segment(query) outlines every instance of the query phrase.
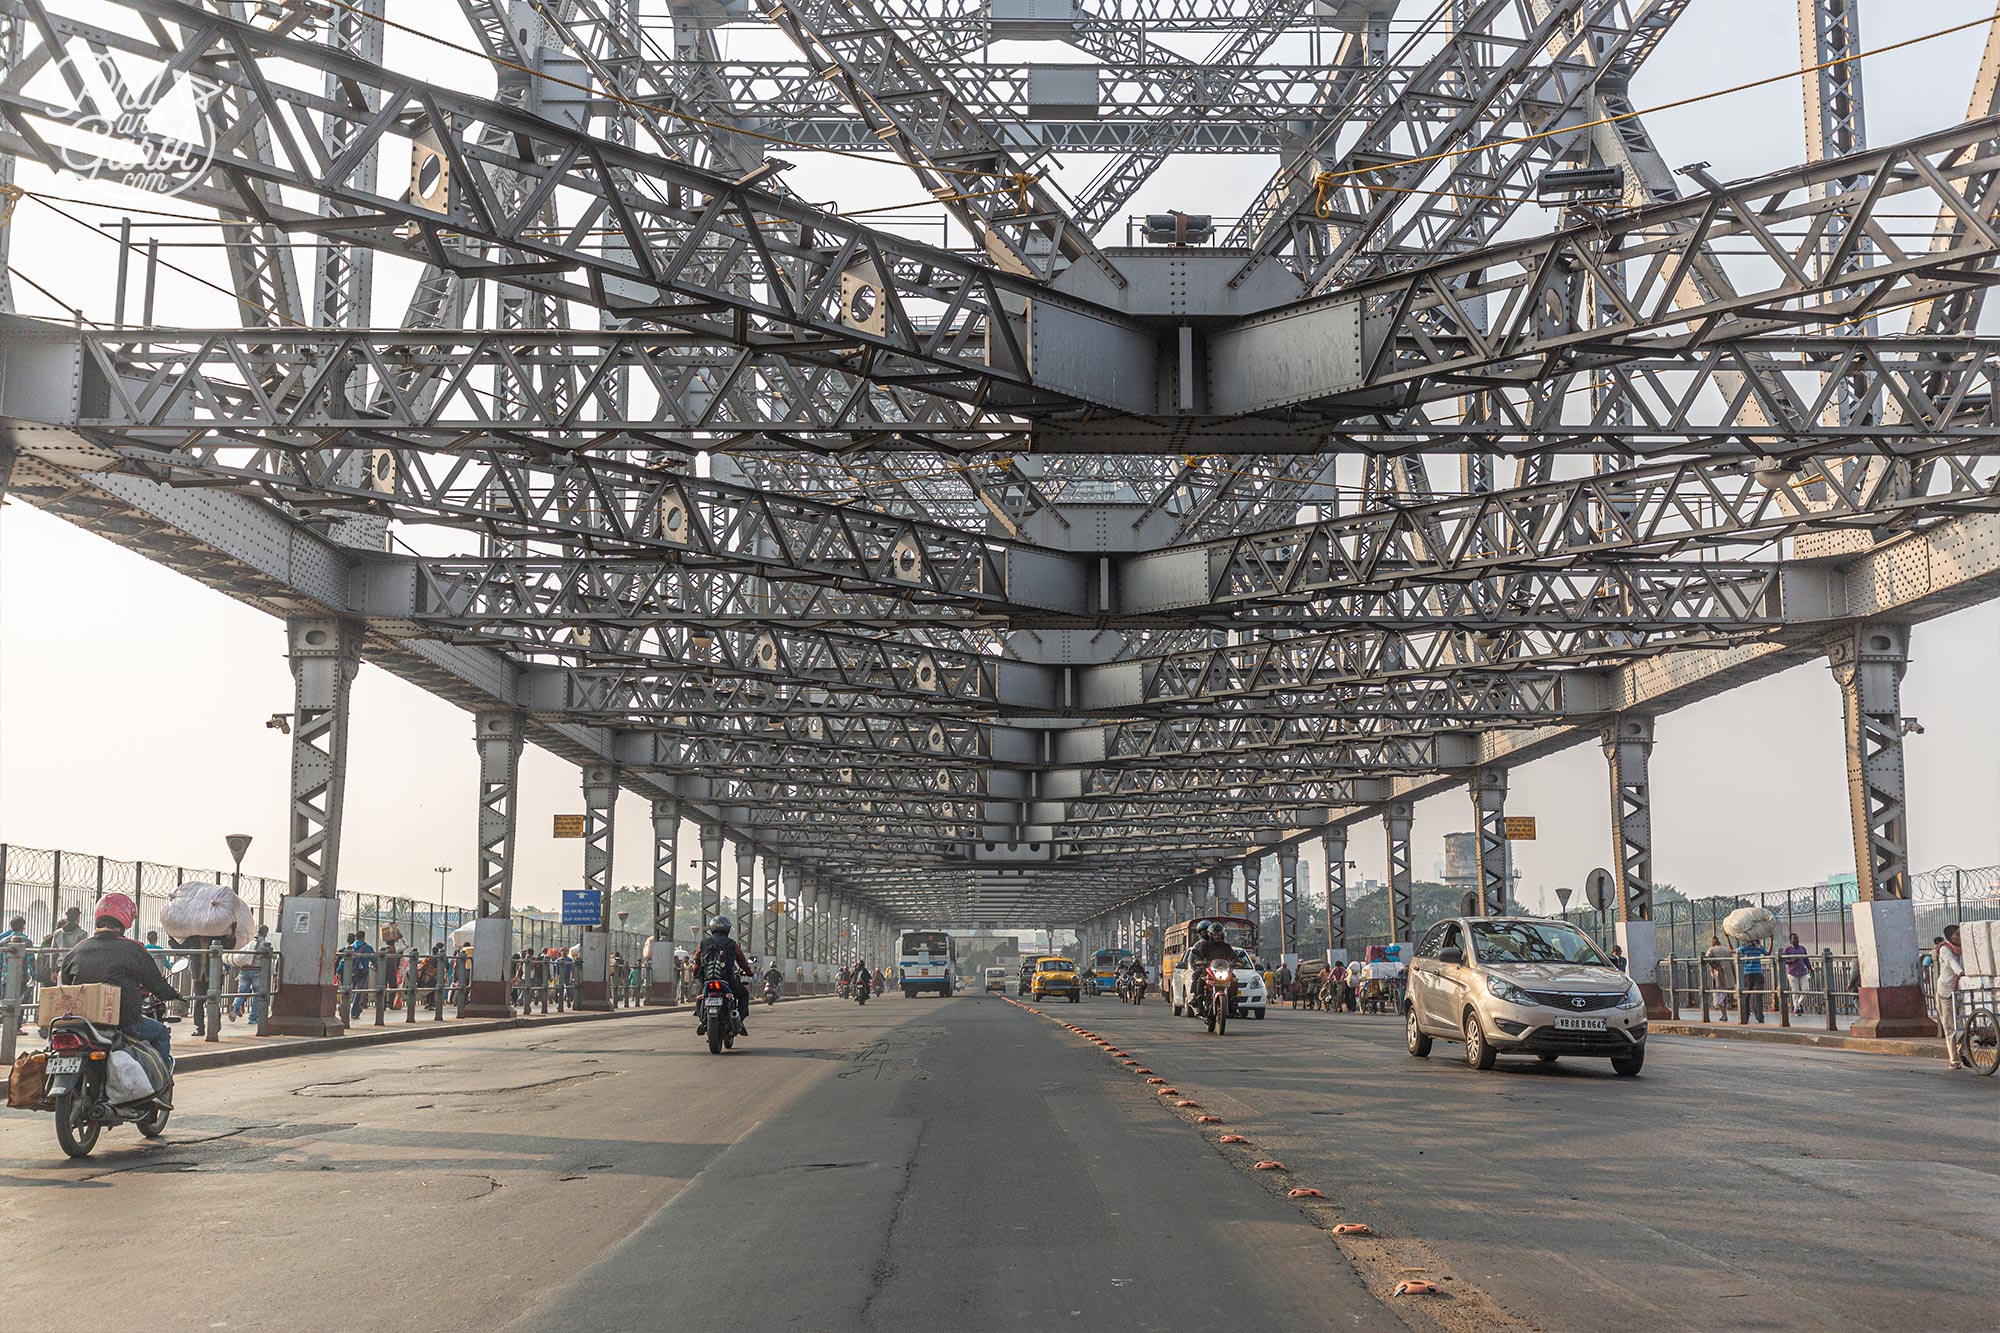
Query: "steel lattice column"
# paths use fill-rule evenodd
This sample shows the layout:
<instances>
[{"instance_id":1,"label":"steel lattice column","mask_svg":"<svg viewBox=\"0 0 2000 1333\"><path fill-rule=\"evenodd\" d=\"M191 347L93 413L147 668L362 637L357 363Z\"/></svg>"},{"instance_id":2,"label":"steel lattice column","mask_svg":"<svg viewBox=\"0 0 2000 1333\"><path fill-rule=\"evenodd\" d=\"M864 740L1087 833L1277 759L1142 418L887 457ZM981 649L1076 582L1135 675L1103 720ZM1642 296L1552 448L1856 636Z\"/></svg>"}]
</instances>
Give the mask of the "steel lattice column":
<instances>
[{"instance_id":1,"label":"steel lattice column","mask_svg":"<svg viewBox=\"0 0 2000 1333\"><path fill-rule=\"evenodd\" d=\"M774 959L781 957L784 948L777 905L780 897L781 875L779 863L775 857L767 853L763 858L764 886L762 913L764 928L765 952Z\"/></svg>"},{"instance_id":2,"label":"steel lattice column","mask_svg":"<svg viewBox=\"0 0 2000 1333\"><path fill-rule=\"evenodd\" d=\"M732 915L735 920L736 938L747 954L754 951L756 937L753 918L755 887L754 883L756 852L754 846L746 839L739 839L735 852L736 890Z\"/></svg>"},{"instance_id":3,"label":"steel lattice column","mask_svg":"<svg viewBox=\"0 0 2000 1333\"><path fill-rule=\"evenodd\" d=\"M477 874L477 919L474 925L472 976L465 1009L467 1016L511 1017L508 990L508 960L512 953L511 922L511 893L517 818L518 772L523 740L519 716L511 711L487 711L475 716L475 738L479 764Z\"/></svg>"},{"instance_id":4,"label":"steel lattice column","mask_svg":"<svg viewBox=\"0 0 2000 1333\"><path fill-rule=\"evenodd\" d=\"M1261 933L1263 926L1261 907L1261 883L1265 858L1261 853L1247 857L1243 864L1244 882L1243 899L1249 919L1256 923Z\"/></svg>"},{"instance_id":5,"label":"steel lattice column","mask_svg":"<svg viewBox=\"0 0 2000 1333\"><path fill-rule=\"evenodd\" d=\"M1505 806L1507 791L1507 774L1505 769L1481 769L1472 775L1469 785L1476 823L1476 859L1481 914L1502 917L1507 914L1511 887L1511 849L1506 837Z\"/></svg>"},{"instance_id":6,"label":"steel lattice column","mask_svg":"<svg viewBox=\"0 0 2000 1333\"><path fill-rule=\"evenodd\" d=\"M1619 716L1602 733L1602 747L1607 758L1611 792L1612 848L1620 879L1616 934L1628 960L1628 971L1646 1000L1649 1016L1663 1018L1670 1016L1657 978L1658 952L1653 922L1649 761L1654 739L1654 718L1643 716Z\"/></svg>"},{"instance_id":7,"label":"steel lattice column","mask_svg":"<svg viewBox=\"0 0 2000 1333\"><path fill-rule=\"evenodd\" d=\"M585 810L584 889L599 891L601 908L598 926L582 931L578 1007L582 1010L609 1010L611 1006L609 983L610 930L616 805L619 788L619 770L613 765L586 765L582 772L582 792Z\"/></svg>"},{"instance_id":8,"label":"steel lattice column","mask_svg":"<svg viewBox=\"0 0 2000 1333\"><path fill-rule=\"evenodd\" d=\"M339 932L337 897L338 861L342 823L351 686L359 667L362 630L353 622L321 618L301 618L287 621L289 663L295 679L291 766L290 893L284 904L281 984L271 1009L270 1031L284 1035L327 1035L339 1031L335 995Z\"/></svg>"},{"instance_id":9,"label":"steel lattice column","mask_svg":"<svg viewBox=\"0 0 2000 1333\"><path fill-rule=\"evenodd\" d=\"M722 914L722 888L721 857L725 834L720 824L703 824L698 828L702 860L701 901L702 918L695 933L696 942L705 937L709 922Z\"/></svg>"},{"instance_id":10,"label":"steel lattice column","mask_svg":"<svg viewBox=\"0 0 2000 1333\"><path fill-rule=\"evenodd\" d=\"M1413 807L1406 801L1391 801L1385 809L1384 820L1387 843L1387 864L1391 935L1394 942L1406 943L1412 941L1411 874L1410 844Z\"/></svg>"},{"instance_id":11,"label":"steel lattice column","mask_svg":"<svg viewBox=\"0 0 2000 1333\"><path fill-rule=\"evenodd\" d=\"M1870 624L1830 645L1829 660L1843 699L1851 811L1859 892L1853 916L1860 971L1859 1017L1852 1030L1857 1035L1900 1037L1930 1035L1936 1030L1925 1011L1919 945L1910 893L1900 686L1908 661L1908 629L1901 625Z\"/></svg>"},{"instance_id":12,"label":"steel lattice column","mask_svg":"<svg viewBox=\"0 0 2000 1333\"><path fill-rule=\"evenodd\" d=\"M1347 830L1343 827L1328 830L1323 836L1322 842L1325 861L1325 898L1324 903L1329 961L1345 956L1346 947L1347 873Z\"/></svg>"},{"instance_id":13,"label":"steel lattice column","mask_svg":"<svg viewBox=\"0 0 2000 1333\"><path fill-rule=\"evenodd\" d=\"M1277 854L1279 867L1278 898L1279 955L1285 964L1295 969L1299 959L1298 874L1298 851L1296 846L1288 844L1279 849Z\"/></svg>"},{"instance_id":14,"label":"steel lattice column","mask_svg":"<svg viewBox=\"0 0 2000 1333\"><path fill-rule=\"evenodd\" d=\"M676 910L678 879L678 841L681 818L679 803L671 798L659 797L650 802L653 837L652 895L653 903L651 935L652 969L649 975L647 1002L653 1005L672 1004L678 997L673 962L673 951L676 939Z\"/></svg>"}]
</instances>

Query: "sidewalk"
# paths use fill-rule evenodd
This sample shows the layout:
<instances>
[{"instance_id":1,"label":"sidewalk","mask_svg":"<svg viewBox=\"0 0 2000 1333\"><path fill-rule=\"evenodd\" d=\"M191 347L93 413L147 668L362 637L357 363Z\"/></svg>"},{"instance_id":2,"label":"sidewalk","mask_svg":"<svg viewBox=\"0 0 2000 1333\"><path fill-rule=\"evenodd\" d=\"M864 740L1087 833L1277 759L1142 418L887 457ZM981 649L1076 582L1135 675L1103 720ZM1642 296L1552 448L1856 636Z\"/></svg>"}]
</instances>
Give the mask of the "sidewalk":
<instances>
[{"instance_id":1,"label":"sidewalk","mask_svg":"<svg viewBox=\"0 0 2000 1333\"><path fill-rule=\"evenodd\" d=\"M435 1019L425 1010L415 1023L404 1022L402 1013L392 1010L386 1023L378 1028L367 1020L337 1037L258 1037L249 1023L225 1024L220 1041L211 1044L193 1036L188 1023L174 1024L175 1073L216 1068L391 1043L595 1021L689 1014L692 1006L681 1004L669 1006L638 1006L607 1011L575 1011L517 1016L510 1019ZM39 1035L24 1030L20 1048L22 1055L42 1047ZM799 996L780 1000L783 1005L831 996Z\"/></svg>"},{"instance_id":2,"label":"sidewalk","mask_svg":"<svg viewBox=\"0 0 2000 1333\"><path fill-rule=\"evenodd\" d=\"M1827 1032L1823 1015L1806 1015L1788 1028L1782 1027L1773 1019L1763 1024L1740 1025L1732 1021L1654 1020L1649 1023L1650 1035L1701 1037L1795 1046L1808 1046L1866 1053L1946 1059L1946 1051L1942 1039L1874 1038L1848 1036L1844 1031ZM1844 1028L1849 1020L1841 1015L1837 1020Z\"/></svg>"}]
</instances>

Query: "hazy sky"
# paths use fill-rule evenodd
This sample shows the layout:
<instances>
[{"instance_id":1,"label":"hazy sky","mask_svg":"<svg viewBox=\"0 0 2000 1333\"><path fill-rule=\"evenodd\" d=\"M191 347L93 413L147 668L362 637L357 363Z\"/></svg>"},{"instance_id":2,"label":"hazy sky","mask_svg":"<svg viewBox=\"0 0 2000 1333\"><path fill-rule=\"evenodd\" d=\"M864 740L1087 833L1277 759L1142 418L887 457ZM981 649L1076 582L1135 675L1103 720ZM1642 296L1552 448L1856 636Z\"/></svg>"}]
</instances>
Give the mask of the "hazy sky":
<instances>
[{"instance_id":1,"label":"hazy sky","mask_svg":"<svg viewBox=\"0 0 2000 1333\"><path fill-rule=\"evenodd\" d=\"M0 508L0 841L202 866L225 863L222 835L242 830L257 839L245 869L284 874L289 740L262 724L292 704L279 623L25 504ZM1852 868L1838 693L1822 661L1660 719L1654 769L1655 877L1693 894L1786 888ZM476 770L470 716L369 665L355 684L342 888L433 895L438 864L453 866L448 897L471 900ZM1987 604L1917 628L1904 701L1927 730L1907 741L1912 855L1917 867L2000 863L2000 608ZM1643 107L1798 67L1793 0L1696 0L1634 86ZM1609 803L1603 759L1593 744L1514 770L1510 810L1539 817L1540 840L1515 847L1527 902L1609 861ZM1804 155L1798 84L1794 81L1647 118L1670 163L1707 160L1724 180L1787 166ZM1865 62L1869 136L1880 145L1960 121L1984 33L1976 30ZM531 747L524 757L516 902L546 905L581 880L581 842L551 840L550 815L581 810L576 769ZM114 248L25 203L14 219L13 260L21 270L96 316L107 313ZM1266 177L1270 161L1198 158L1152 183L1130 208L1226 208ZM918 194L892 170L805 161L789 178L809 198L835 194L849 208ZM1865 11L1864 46L1879 46L1992 11L1974 0L1927 0ZM1469 798L1459 790L1416 807L1415 870L1432 874L1443 834L1468 827ZM233 324L229 302L169 274L161 282L162 323ZM650 831L645 800L622 799L615 883L649 881ZM1348 851L1363 879L1384 873L1380 823L1354 829ZM391 34L390 64L474 77ZM23 168L22 184L99 200L116 191ZM377 281L378 322L402 308L408 277L388 271ZM391 14L407 21L429 7L459 23L449 0L392 0ZM51 314L50 302L17 286L25 313ZM219 261L195 251L189 265L221 275ZM691 830L683 830L682 864L696 854ZM1318 843L1306 852L1317 882Z\"/></svg>"}]
</instances>

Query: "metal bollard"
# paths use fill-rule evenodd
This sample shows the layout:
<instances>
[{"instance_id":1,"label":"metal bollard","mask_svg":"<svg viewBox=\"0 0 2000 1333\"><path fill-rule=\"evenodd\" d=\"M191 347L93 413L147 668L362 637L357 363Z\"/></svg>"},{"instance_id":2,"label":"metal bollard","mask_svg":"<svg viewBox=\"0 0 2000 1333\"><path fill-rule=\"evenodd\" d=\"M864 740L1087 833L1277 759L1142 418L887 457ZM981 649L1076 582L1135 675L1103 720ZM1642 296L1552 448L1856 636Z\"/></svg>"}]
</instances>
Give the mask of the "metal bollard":
<instances>
[{"instance_id":1,"label":"metal bollard","mask_svg":"<svg viewBox=\"0 0 2000 1333\"><path fill-rule=\"evenodd\" d=\"M1830 949L1823 949L1822 964L1822 995L1825 1012L1826 1030L1831 1033L1837 1030L1834 1003L1833 966L1833 956Z\"/></svg>"},{"instance_id":2,"label":"metal bollard","mask_svg":"<svg viewBox=\"0 0 2000 1333\"><path fill-rule=\"evenodd\" d=\"M1696 973L1700 1003L1701 1021L1707 1023L1712 1021L1709 983L1710 977L1710 970L1704 961L1697 960Z\"/></svg>"},{"instance_id":3,"label":"metal bollard","mask_svg":"<svg viewBox=\"0 0 2000 1333\"><path fill-rule=\"evenodd\" d=\"M424 957L413 951L407 973L404 990L405 1025L416 1023L418 987L418 972Z\"/></svg>"},{"instance_id":4,"label":"metal bollard","mask_svg":"<svg viewBox=\"0 0 2000 1333\"><path fill-rule=\"evenodd\" d=\"M0 994L0 1063L12 1065L15 1057L24 1008L25 974L27 963L26 940L14 939L6 944L5 992Z\"/></svg>"},{"instance_id":5,"label":"metal bollard","mask_svg":"<svg viewBox=\"0 0 2000 1333\"><path fill-rule=\"evenodd\" d=\"M1737 1013L1737 1025L1747 1025L1747 1007L1744 1001L1744 973L1740 964L1735 967L1734 979L1735 1000Z\"/></svg>"},{"instance_id":6,"label":"metal bollard","mask_svg":"<svg viewBox=\"0 0 2000 1333\"><path fill-rule=\"evenodd\" d=\"M206 1043L218 1043L220 1031L223 981L223 952L220 942L211 942L208 948L208 956L205 962L208 980L205 1004Z\"/></svg>"}]
</instances>

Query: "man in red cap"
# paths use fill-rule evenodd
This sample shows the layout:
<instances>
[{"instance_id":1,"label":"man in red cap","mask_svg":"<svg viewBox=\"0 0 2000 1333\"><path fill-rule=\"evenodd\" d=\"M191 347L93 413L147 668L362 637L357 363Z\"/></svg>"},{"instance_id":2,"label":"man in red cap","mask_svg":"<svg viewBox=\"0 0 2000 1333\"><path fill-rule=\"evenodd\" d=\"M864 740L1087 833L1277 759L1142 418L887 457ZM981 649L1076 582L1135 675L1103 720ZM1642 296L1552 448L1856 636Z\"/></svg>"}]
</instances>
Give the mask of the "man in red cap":
<instances>
[{"instance_id":1,"label":"man in red cap","mask_svg":"<svg viewBox=\"0 0 2000 1333\"><path fill-rule=\"evenodd\" d=\"M141 1012L142 992L149 992L169 1003L181 998L161 972L151 953L124 934L136 917L136 907L130 896L115 892L102 896L94 911L96 931L69 951L60 966L62 984L108 984L120 987L120 1028L127 1036L151 1045L171 1070L170 1028Z\"/></svg>"}]
</instances>

